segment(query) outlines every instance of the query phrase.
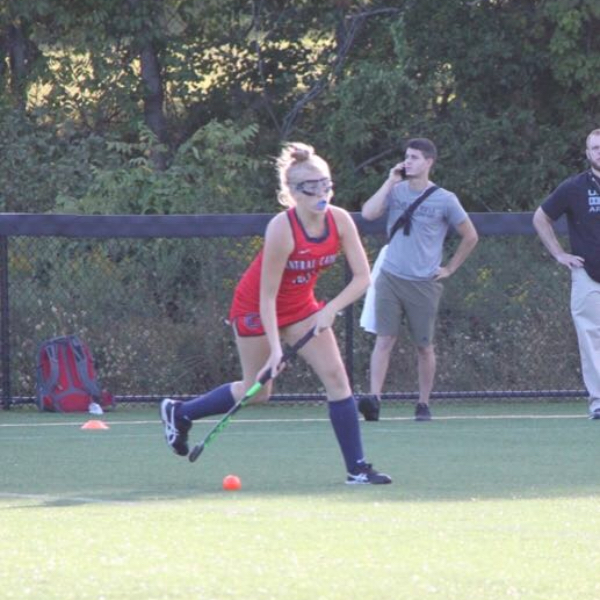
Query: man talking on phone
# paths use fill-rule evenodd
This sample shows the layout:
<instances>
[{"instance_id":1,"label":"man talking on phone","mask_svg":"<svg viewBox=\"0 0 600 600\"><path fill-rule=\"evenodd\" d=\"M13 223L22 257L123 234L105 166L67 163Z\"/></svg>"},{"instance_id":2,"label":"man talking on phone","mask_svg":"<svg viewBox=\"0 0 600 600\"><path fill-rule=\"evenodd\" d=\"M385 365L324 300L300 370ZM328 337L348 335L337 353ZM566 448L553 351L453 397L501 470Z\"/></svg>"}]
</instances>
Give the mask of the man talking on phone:
<instances>
[{"instance_id":1,"label":"man talking on phone","mask_svg":"<svg viewBox=\"0 0 600 600\"><path fill-rule=\"evenodd\" d=\"M437 158L437 149L431 140L424 138L414 138L407 143L404 160L391 169L385 182L363 206L361 215L367 220L374 220L387 213L388 247L379 274L373 283L375 292L374 327L376 338L370 361L370 395L361 399L359 409L366 420L375 421L379 418L381 394L389 365L391 354L405 322L417 356L419 398L415 408L415 421L428 421L432 418L429 405L436 369L436 357L433 343L435 326L444 280L450 276L463 264L478 242L478 235L472 222L455 194L436 185L430 179L430 173ZM442 265L444 241L451 226L462 239L447 264Z\"/></svg>"}]
</instances>

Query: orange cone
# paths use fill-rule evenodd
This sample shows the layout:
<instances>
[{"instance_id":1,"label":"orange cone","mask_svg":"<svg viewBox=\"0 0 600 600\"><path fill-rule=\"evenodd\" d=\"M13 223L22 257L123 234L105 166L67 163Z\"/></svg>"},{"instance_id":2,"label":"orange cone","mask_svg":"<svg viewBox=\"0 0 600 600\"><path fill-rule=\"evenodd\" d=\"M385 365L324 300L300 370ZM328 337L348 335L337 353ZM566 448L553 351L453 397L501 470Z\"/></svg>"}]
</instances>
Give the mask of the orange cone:
<instances>
[{"instance_id":1,"label":"orange cone","mask_svg":"<svg viewBox=\"0 0 600 600\"><path fill-rule=\"evenodd\" d=\"M89 420L81 426L81 429L89 429L98 430L103 429L101 430L109 429L109 426L107 424L100 420Z\"/></svg>"}]
</instances>

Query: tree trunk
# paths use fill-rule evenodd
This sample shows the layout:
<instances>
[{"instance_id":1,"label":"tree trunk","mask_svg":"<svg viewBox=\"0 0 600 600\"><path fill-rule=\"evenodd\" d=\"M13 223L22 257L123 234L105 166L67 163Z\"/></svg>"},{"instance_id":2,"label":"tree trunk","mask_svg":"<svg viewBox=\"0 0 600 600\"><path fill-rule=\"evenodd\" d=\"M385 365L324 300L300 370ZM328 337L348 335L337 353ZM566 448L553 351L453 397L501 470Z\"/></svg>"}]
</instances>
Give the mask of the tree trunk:
<instances>
[{"instance_id":1,"label":"tree trunk","mask_svg":"<svg viewBox=\"0 0 600 600\"><path fill-rule=\"evenodd\" d=\"M145 123L156 136L161 145L168 145L168 134L167 121L163 110L164 95L162 75L158 56L152 44L148 42L140 49L141 74L144 90L144 115ZM152 153L151 157L155 168L162 170L166 169L167 157L165 151L157 148Z\"/></svg>"},{"instance_id":2,"label":"tree trunk","mask_svg":"<svg viewBox=\"0 0 600 600\"><path fill-rule=\"evenodd\" d=\"M126 0L132 12L137 15L142 24L136 31L132 31L133 37L133 46L140 59L143 88L144 120L146 125L156 136L160 145L168 145L168 134L167 121L164 112L164 89L162 72L155 39L155 32L150 31L148 23L156 21L156 10L160 10L161 3L155 1L147 3L143 0ZM151 159L155 168L163 171L167 165L167 153L164 149L154 148L151 153Z\"/></svg>"},{"instance_id":3,"label":"tree trunk","mask_svg":"<svg viewBox=\"0 0 600 600\"><path fill-rule=\"evenodd\" d=\"M25 91L26 85L27 63L27 43L21 27L10 24L8 28L6 40L7 42L10 71L11 91L17 105L20 109L24 109L26 104L26 96Z\"/></svg>"}]
</instances>

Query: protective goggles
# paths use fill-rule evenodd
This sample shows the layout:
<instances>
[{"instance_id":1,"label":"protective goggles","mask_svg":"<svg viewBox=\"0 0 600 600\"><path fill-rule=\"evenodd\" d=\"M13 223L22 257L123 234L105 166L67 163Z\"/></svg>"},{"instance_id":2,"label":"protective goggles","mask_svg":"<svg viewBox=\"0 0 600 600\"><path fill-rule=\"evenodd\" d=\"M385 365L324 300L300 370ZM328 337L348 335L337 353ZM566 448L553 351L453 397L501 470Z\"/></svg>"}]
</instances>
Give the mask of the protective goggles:
<instances>
[{"instance_id":1,"label":"protective goggles","mask_svg":"<svg viewBox=\"0 0 600 600\"><path fill-rule=\"evenodd\" d=\"M302 193L307 196L317 196L321 193L328 193L332 191L333 187L333 181L329 178L321 178L323 179L309 180L302 181L293 185L295 190Z\"/></svg>"}]
</instances>

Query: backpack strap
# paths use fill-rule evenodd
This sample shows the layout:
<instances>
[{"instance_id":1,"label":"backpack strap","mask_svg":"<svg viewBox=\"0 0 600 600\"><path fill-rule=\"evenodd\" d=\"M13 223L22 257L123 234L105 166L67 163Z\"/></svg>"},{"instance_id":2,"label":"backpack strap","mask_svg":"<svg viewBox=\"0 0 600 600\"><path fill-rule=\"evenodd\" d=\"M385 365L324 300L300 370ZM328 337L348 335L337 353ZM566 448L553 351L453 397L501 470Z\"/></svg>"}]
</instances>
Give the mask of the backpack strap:
<instances>
[{"instance_id":1,"label":"backpack strap","mask_svg":"<svg viewBox=\"0 0 600 600\"><path fill-rule=\"evenodd\" d=\"M70 340L70 344L72 348L78 375L86 391L88 391L93 397L96 402L100 399L100 390L96 381L91 378L88 370L91 359L80 339L76 336L71 336Z\"/></svg>"},{"instance_id":2,"label":"backpack strap","mask_svg":"<svg viewBox=\"0 0 600 600\"><path fill-rule=\"evenodd\" d=\"M38 385L42 393L46 394L55 387L58 381L59 374L58 351L58 343L56 339L54 339L43 343L39 352L38 375ZM47 379L44 378L42 370L42 360L45 354L47 358L50 369L49 374Z\"/></svg>"},{"instance_id":3,"label":"backpack strap","mask_svg":"<svg viewBox=\"0 0 600 600\"><path fill-rule=\"evenodd\" d=\"M440 187L436 185L433 185L425 190L401 215L394 224L390 232L389 239L390 241L400 227L404 227L404 235L410 235L412 216L413 214L423 201Z\"/></svg>"}]
</instances>

